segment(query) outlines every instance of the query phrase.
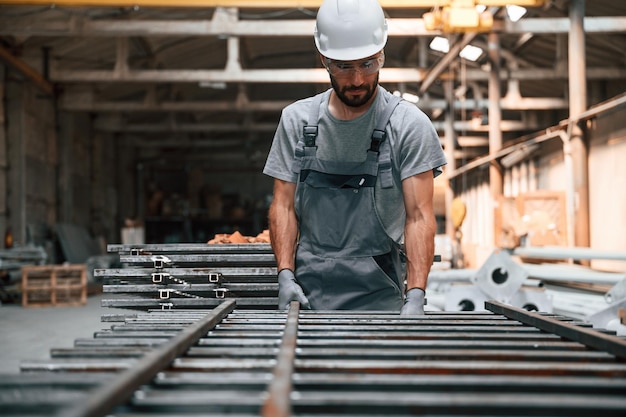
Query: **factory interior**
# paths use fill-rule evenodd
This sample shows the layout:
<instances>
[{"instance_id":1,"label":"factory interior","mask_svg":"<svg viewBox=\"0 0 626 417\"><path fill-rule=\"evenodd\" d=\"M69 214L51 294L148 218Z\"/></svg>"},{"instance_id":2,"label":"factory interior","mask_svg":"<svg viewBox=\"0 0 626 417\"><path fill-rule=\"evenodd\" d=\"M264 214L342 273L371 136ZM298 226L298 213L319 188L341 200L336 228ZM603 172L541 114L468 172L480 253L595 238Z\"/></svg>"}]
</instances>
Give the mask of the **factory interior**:
<instances>
[{"instance_id":1,"label":"factory interior","mask_svg":"<svg viewBox=\"0 0 626 417\"><path fill-rule=\"evenodd\" d=\"M277 310L277 270L267 230L274 181L262 172L284 107L332 88L313 38L319 0L0 0L0 238L0 331L5 339L0 354L0 415L129 416L462 415L626 415L626 163L626 2L617 0L380 0L389 30L378 84L423 111L436 129L447 163L434 183L435 259L427 278L425 315L411 320L379 312L313 312L292 304L286 312ZM203 333L198 344L189 342L191 329Z\"/></svg>"}]
</instances>

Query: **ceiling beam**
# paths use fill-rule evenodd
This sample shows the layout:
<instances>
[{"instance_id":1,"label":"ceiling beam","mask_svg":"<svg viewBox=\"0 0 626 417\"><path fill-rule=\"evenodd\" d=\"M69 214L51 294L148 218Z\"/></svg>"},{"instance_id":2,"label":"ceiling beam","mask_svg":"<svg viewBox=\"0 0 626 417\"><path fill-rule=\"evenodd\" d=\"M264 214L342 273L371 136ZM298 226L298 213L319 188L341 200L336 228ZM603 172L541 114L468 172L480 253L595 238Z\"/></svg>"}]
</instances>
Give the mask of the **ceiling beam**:
<instances>
[{"instance_id":1,"label":"ceiling beam","mask_svg":"<svg viewBox=\"0 0 626 417\"><path fill-rule=\"evenodd\" d=\"M230 70L193 70L189 69L167 70L138 70L130 69L122 71L106 70L84 70L62 69L54 62L50 71L50 80L57 82L77 83L82 82L132 82L141 83L145 82L158 83L180 82L185 83L215 82L238 83L266 83L271 84L294 83L314 83L325 84L329 82L328 75L325 69L321 68L305 69L252 69ZM535 80L567 80L567 73L552 68L528 68L525 69L501 70L500 79ZM423 82L427 70L417 68L384 68L380 74L380 83ZM587 79L626 79L626 68L587 68ZM486 81L489 74L479 69L468 69L464 75L467 81ZM452 75L443 74L438 77L442 80L448 79Z\"/></svg>"},{"instance_id":2,"label":"ceiling beam","mask_svg":"<svg viewBox=\"0 0 626 417\"><path fill-rule=\"evenodd\" d=\"M122 20L92 19L82 16L74 16L70 19L61 14L57 19L31 17L22 17L0 18L0 35L29 36L73 36L100 37L139 36L234 36L307 37L312 36L315 23L314 19L274 20L241 20L231 19L195 20ZM552 34L569 32L569 18L525 18L517 22L499 21L494 22L494 29L508 34L524 34L530 32L536 34L546 33ZM435 36L441 31L430 31L425 28L423 18L388 18L389 37ZM585 33L626 33L626 17L621 17L584 17Z\"/></svg>"},{"instance_id":3,"label":"ceiling beam","mask_svg":"<svg viewBox=\"0 0 626 417\"><path fill-rule=\"evenodd\" d=\"M57 65L53 65L50 71L50 79L56 82L68 82L72 83L85 82L149 82L153 83L182 82L198 83L202 82L255 83L329 83L328 72L324 68L304 69L267 69L217 70L134 70L130 69L122 71L106 70L78 70L60 69ZM423 79L425 70L416 68L385 68L380 75L380 81L396 83L403 82L418 82Z\"/></svg>"},{"instance_id":4,"label":"ceiling beam","mask_svg":"<svg viewBox=\"0 0 626 417\"><path fill-rule=\"evenodd\" d=\"M205 113L231 111L244 113L249 112L279 112L293 101L254 101L240 102L235 100L231 101L202 101L198 100L188 101L114 101L98 100L90 93L84 93L80 92L74 93L70 91L62 94L59 104L60 108L66 111L104 112L169 112L188 112ZM565 99L545 97L521 97L511 101L505 96L501 101L501 108L505 110L541 110L564 109L568 108L568 101ZM455 101L454 106L455 110L470 110L488 108L488 100L465 99ZM445 100L427 99L421 101L416 105L423 110L444 109L448 106Z\"/></svg>"},{"instance_id":5,"label":"ceiling beam","mask_svg":"<svg viewBox=\"0 0 626 417\"><path fill-rule=\"evenodd\" d=\"M115 118L110 118L104 117L97 120L94 126L95 130L112 133L115 132L133 134L178 133L202 133L206 134L232 132L245 132L249 131L268 132L275 132L277 123L253 123L249 124L223 123L183 123L166 121L161 123L132 123L121 121ZM526 131L539 129L539 125L528 121L510 120L502 120L501 125L501 131ZM477 132L488 132L489 125L478 124L470 120L465 121L454 121L454 129L458 131ZM443 131L444 126L443 122L434 121L433 124L438 131Z\"/></svg>"},{"instance_id":6,"label":"ceiling beam","mask_svg":"<svg viewBox=\"0 0 626 417\"><path fill-rule=\"evenodd\" d=\"M59 6L91 6L114 7L174 7L178 8L187 7L199 7L203 8L220 7L263 8L319 8L323 0L55 0L54 5ZM378 0L383 8L428 8L449 5L452 0ZM2 3L7 4L30 5L51 5L50 0L3 0ZM544 0L515 0L514 3L521 6L539 6L543 4ZM508 0L483 0L480 4L491 5L505 5Z\"/></svg>"},{"instance_id":7,"label":"ceiling beam","mask_svg":"<svg viewBox=\"0 0 626 417\"><path fill-rule=\"evenodd\" d=\"M535 34L546 34L569 33L570 23L570 18L525 18L515 22L508 20L504 23L503 31L506 33L513 33L522 34L528 32ZM585 33L621 33L626 32L626 17L622 16L620 17L585 17L583 25Z\"/></svg>"}]
</instances>

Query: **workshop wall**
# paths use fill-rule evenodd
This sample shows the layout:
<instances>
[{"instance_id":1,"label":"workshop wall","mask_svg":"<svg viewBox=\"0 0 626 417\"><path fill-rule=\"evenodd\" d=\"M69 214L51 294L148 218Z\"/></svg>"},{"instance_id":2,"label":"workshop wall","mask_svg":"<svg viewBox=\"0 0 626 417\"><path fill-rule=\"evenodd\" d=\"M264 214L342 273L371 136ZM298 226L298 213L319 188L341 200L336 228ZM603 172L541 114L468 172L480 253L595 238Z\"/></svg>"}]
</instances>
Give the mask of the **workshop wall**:
<instances>
[{"instance_id":1,"label":"workshop wall","mask_svg":"<svg viewBox=\"0 0 626 417\"><path fill-rule=\"evenodd\" d=\"M626 117L626 109L622 108L618 111L603 115L590 121L587 126L590 135L589 148L589 179L590 217L590 237L591 247L598 250L621 251L626 251L626 222L626 163L626 125L624 121ZM611 271L626 272L626 261L592 260L592 267Z\"/></svg>"},{"instance_id":2,"label":"workshop wall","mask_svg":"<svg viewBox=\"0 0 626 417\"><path fill-rule=\"evenodd\" d=\"M50 247L55 235L55 225L62 223L71 224L83 228L94 237L101 236L110 242L119 241L117 206L118 197L117 190L116 142L107 137L92 135L90 115L83 113L65 113L57 111L54 98L6 67L2 67L0 91L3 105L0 123L0 232L3 236L10 231L14 245L32 244ZM50 257L55 255L51 250Z\"/></svg>"},{"instance_id":3,"label":"workshop wall","mask_svg":"<svg viewBox=\"0 0 626 417\"><path fill-rule=\"evenodd\" d=\"M569 232L567 225L569 213L567 207L568 185L571 179L565 163L562 139L557 137L542 143L538 151L528 158L504 170L504 199L496 205L501 211L503 226L499 236L506 234L517 234L518 240L506 247L518 245L541 246L548 245L567 246ZM623 211L626 206L626 165L626 128L623 121L626 117L626 110L622 107L589 120L584 127L588 145L588 170L590 247L597 250L626 251L626 236L615 231L626 229L626 216ZM490 194L488 169L476 169L457 179L455 193L467 205L467 216L462 228L462 245L468 267L479 267L496 247L503 247L504 238L494 242L492 224L493 202ZM626 272L626 262L593 259L591 267L608 271Z\"/></svg>"},{"instance_id":4,"label":"workshop wall","mask_svg":"<svg viewBox=\"0 0 626 417\"><path fill-rule=\"evenodd\" d=\"M31 84L22 80L11 71L5 70L5 88L4 95L6 122L6 141L5 145L6 159L6 230L10 229L15 244L26 244L29 240L28 229L38 229L41 224L53 224L58 220L57 211L57 194L56 171L58 166L57 139L55 124L54 102Z\"/></svg>"}]
</instances>

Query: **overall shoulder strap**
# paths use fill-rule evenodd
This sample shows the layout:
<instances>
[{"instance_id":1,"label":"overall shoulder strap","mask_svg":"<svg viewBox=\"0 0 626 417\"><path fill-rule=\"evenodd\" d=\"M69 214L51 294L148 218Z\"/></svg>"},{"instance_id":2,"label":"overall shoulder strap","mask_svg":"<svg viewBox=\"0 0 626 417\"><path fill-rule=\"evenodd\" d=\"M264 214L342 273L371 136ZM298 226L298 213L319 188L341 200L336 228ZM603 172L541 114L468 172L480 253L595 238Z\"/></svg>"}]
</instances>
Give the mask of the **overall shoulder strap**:
<instances>
[{"instance_id":1,"label":"overall shoulder strap","mask_svg":"<svg viewBox=\"0 0 626 417\"><path fill-rule=\"evenodd\" d=\"M315 148L316 144L316 138L318 133L319 111L321 103L325 93L321 93L312 97L309 112L307 124L303 126L302 133L295 148L294 157L294 162L292 166L292 171L299 174L301 170L303 156L308 152L305 148Z\"/></svg>"},{"instance_id":2,"label":"overall shoulder strap","mask_svg":"<svg viewBox=\"0 0 626 417\"><path fill-rule=\"evenodd\" d=\"M381 147L386 138L386 127L393 112L402 99L392 94L384 110L379 116L376 122L376 126L372 134L370 150L379 153L379 173L381 180L381 184L383 188L389 188L393 186L392 168L391 159L391 147L389 143Z\"/></svg>"}]
</instances>

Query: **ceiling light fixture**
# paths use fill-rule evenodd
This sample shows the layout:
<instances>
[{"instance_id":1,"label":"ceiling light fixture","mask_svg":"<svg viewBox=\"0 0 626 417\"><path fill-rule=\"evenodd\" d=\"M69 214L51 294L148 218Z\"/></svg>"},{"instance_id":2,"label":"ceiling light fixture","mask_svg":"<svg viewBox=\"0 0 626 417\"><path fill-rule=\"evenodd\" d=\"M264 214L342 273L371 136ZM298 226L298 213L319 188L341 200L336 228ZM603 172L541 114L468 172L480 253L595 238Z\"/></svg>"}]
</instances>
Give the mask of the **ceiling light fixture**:
<instances>
[{"instance_id":1,"label":"ceiling light fixture","mask_svg":"<svg viewBox=\"0 0 626 417\"><path fill-rule=\"evenodd\" d=\"M506 8L508 17L512 22L516 22L520 19L527 13L527 9L523 7L515 5L507 5Z\"/></svg>"}]
</instances>

